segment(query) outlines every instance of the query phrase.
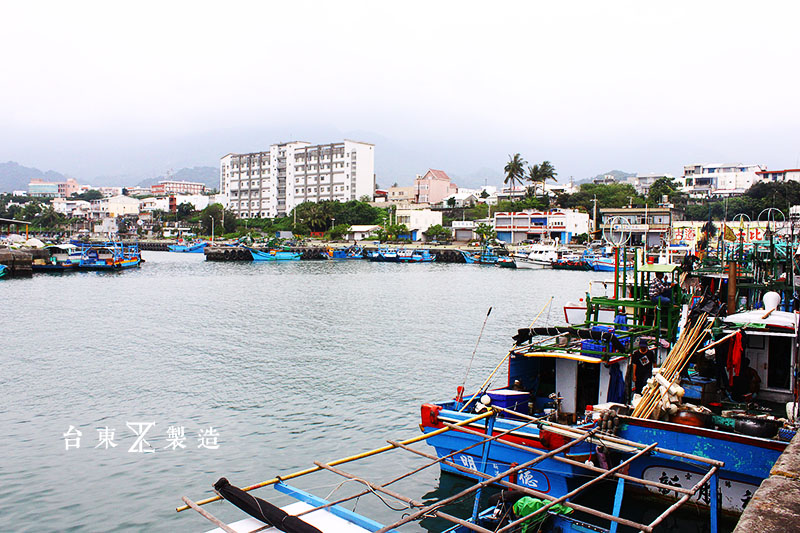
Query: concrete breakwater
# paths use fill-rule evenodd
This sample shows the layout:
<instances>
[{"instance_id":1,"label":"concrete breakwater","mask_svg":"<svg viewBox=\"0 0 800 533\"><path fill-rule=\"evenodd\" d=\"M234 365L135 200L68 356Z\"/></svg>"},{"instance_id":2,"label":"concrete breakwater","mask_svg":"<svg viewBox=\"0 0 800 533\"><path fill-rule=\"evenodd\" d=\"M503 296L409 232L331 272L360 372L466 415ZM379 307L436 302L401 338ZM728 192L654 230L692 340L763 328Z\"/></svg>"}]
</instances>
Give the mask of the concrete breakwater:
<instances>
[{"instance_id":1,"label":"concrete breakwater","mask_svg":"<svg viewBox=\"0 0 800 533\"><path fill-rule=\"evenodd\" d=\"M252 261L252 257L247 248L241 247L219 246L212 247L210 246L204 249L206 260L211 261ZM431 253L436 255L436 261L444 263L464 263L465 261L459 250L450 248L430 248ZM301 254L301 260L324 260L323 253L326 248L317 246L305 246L303 247L292 247L288 250ZM364 258L367 252L377 250L376 246L364 247ZM269 251L266 248L262 251Z\"/></svg>"}]
</instances>

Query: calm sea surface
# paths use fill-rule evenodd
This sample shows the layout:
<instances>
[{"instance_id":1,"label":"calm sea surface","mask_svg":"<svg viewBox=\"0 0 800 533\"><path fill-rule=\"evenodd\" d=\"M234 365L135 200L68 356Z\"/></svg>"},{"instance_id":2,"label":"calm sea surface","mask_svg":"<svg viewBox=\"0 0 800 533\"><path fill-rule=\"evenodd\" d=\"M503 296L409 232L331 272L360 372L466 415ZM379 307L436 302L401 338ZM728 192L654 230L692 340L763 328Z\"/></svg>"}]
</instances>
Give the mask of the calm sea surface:
<instances>
[{"instance_id":1,"label":"calm sea surface","mask_svg":"<svg viewBox=\"0 0 800 533\"><path fill-rule=\"evenodd\" d=\"M420 403L449 398L464 380L486 311L493 307L467 380L467 388L478 386L505 354L518 327L526 327L553 295L552 310L544 312L538 324L563 322L562 304L582 297L590 280L605 277L592 272L516 271L467 265L400 265L363 262L207 263L202 255L146 252L143 268L121 273L78 273L0 281L0 393L0 528L21 531L205 531L212 526L193 511L175 513L184 494L195 501L212 495L211 484L223 475L240 487L314 465L313 460L329 461L417 435ZM421 463L400 451L342 467L381 482ZM397 485L397 490L412 497L451 490L454 480L431 469ZM323 472L292 483L326 497L335 488L333 499L354 488ZM129 452L137 437L128 425L156 423L144 436L155 453ZM377 500L364 497L356 509L388 522L394 516ZM228 503L214 503L206 508L225 521L242 515ZM199 448L199 431L218 432L218 449ZM170 449L169 428L184 427L185 448ZM114 447L99 446L98 428L115 429ZM67 449L64 435L72 426L82 434L79 448ZM281 505L288 501L270 487L255 493ZM504 384L505 371L494 383ZM403 530L422 530L418 524Z\"/></svg>"}]
</instances>

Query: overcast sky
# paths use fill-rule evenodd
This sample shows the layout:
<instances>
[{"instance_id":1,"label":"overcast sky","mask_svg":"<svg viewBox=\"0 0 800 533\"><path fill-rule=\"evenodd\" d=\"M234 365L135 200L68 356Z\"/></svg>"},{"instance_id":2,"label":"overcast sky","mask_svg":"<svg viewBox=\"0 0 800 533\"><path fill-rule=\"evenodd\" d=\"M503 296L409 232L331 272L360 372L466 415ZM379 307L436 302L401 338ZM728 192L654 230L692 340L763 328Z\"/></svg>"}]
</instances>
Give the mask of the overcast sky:
<instances>
[{"instance_id":1,"label":"overcast sky","mask_svg":"<svg viewBox=\"0 0 800 533\"><path fill-rule=\"evenodd\" d=\"M0 87L0 160L65 172L88 181L93 176L126 174L148 177L185 166L215 165L224 153L264 149L272 143L294 139L325 143L346 137L375 142L378 182L405 181L433 166L457 176L500 174L509 153L519 152L530 161L552 160L561 179L586 177L609 169L680 174L683 164L695 162L761 163L773 168L797 167L800 159L800 40L797 35L800 9L798 2L430 2L305 2L295 0L279 2L2 2L3 30L0 34L4 79Z\"/></svg>"}]
</instances>

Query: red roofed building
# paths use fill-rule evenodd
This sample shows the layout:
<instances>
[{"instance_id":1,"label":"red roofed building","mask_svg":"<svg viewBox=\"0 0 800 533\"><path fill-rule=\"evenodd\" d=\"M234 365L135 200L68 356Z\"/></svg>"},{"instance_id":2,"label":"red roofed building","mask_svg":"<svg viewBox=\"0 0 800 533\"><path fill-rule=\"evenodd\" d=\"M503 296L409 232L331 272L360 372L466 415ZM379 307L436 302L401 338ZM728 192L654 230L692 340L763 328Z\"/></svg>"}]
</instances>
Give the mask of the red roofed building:
<instances>
[{"instance_id":1,"label":"red roofed building","mask_svg":"<svg viewBox=\"0 0 800 533\"><path fill-rule=\"evenodd\" d=\"M800 169L786 169L782 170L767 170L756 172L756 174L760 181L771 182L800 181Z\"/></svg>"},{"instance_id":2,"label":"red roofed building","mask_svg":"<svg viewBox=\"0 0 800 533\"><path fill-rule=\"evenodd\" d=\"M458 188L456 184L452 183L449 176L442 170L429 169L422 177L417 176L414 183L415 203L425 203L433 205L441 202L446 198L458 192Z\"/></svg>"}]
</instances>

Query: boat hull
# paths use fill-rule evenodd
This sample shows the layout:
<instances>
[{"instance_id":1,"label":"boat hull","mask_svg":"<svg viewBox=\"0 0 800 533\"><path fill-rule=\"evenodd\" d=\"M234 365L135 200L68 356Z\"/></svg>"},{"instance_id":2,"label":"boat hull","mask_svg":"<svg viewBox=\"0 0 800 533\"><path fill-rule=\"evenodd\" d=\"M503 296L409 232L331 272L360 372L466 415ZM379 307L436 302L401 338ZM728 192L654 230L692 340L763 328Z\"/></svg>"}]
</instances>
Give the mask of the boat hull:
<instances>
[{"instance_id":1,"label":"boat hull","mask_svg":"<svg viewBox=\"0 0 800 533\"><path fill-rule=\"evenodd\" d=\"M618 437L647 444L657 442L660 447L725 462L725 466L720 471L720 494L723 511L733 514L740 514L787 444L777 441L676 424L646 420L631 419L624 417ZM581 483L587 470L552 459L545 459L533 469L520 471L516 483L559 497L565 494ZM677 487L689 488L700 480L704 471L675 457L652 455L633 462L630 468L631 475ZM514 464L521 464L538 457L535 453L504 445L503 440L542 449L542 440L538 428L524 427L501 438L490 446L486 472L495 475ZM427 439L440 458L453 454L453 462L471 468L481 467L482 446L478 445L466 451L461 451L480 442L483 438L468 433L450 431ZM438 419L454 423L474 415L445 408L438 413ZM650 491L650 495L670 500L676 499L682 494L661 488ZM498 419L494 427L495 433L516 427L516 422ZM698 492L692 499L698 504L708 506L711 497L706 490ZM422 431L428 433L442 426L428 422L423 418ZM442 463L441 470L464 476L457 468ZM577 455L572 458L581 462L595 455L591 448L586 456ZM614 452L621 461L630 456L623 452ZM471 429L483 432L483 426L475 424Z\"/></svg>"}]
</instances>

